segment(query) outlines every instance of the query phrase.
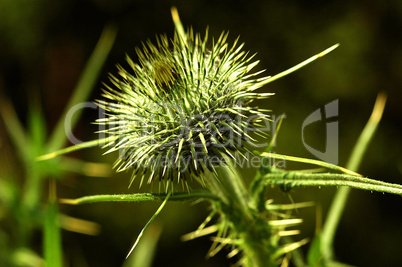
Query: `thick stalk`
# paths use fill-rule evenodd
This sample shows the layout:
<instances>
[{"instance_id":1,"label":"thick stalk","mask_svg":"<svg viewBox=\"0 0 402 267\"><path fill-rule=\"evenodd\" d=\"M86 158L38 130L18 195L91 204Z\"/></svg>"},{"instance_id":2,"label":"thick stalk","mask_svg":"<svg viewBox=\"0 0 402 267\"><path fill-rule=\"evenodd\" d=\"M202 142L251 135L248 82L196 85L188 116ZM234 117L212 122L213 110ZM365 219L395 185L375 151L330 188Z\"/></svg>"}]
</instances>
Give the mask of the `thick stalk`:
<instances>
[{"instance_id":1,"label":"thick stalk","mask_svg":"<svg viewBox=\"0 0 402 267\"><path fill-rule=\"evenodd\" d=\"M207 180L208 188L221 198L222 205L214 205L218 208L223 220L227 221L231 231L236 235L239 246L244 252L245 262L246 266L259 267L276 266L272 256L274 252L270 249L269 240L269 230L263 222L262 218L259 218L258 214L252 207L251 199L247 190L240 176L232 166L224 167L218 169L218 178L213 175L208 175Z\"/></svg>"}]
</instances>

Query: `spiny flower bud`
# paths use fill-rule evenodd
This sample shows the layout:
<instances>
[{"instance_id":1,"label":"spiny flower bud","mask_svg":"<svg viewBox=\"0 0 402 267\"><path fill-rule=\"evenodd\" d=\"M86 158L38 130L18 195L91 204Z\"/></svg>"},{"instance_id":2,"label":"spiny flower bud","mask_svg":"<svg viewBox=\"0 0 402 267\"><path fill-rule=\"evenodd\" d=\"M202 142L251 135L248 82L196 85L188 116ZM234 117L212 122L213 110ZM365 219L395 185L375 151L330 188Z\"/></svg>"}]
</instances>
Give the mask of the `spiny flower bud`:
<instances>
[{"instance_id":1,"label":"spiny flower bud","mask_svg":"<svg viewBox=\"0 0 402 267\"><path fill-rule=\"evenodd\" d=\"M96 120L108 128L102 132L117 137L105 146L110 148L107 152L120 151L119 157L115 164L118 172L133 168L133 180L136 176L147 177L148 184L157 179L172 182L184 181L192 175L198 176L207 168L213 172L215 166L225 162L226 155L235 159L237 154L243 155L246 150L244 143L251 138L249 134L258 132L259 122L270 117L261 110L248 106L253 100L268 97L272 93L255 93L256 89L260 88L268 77L258 79L254 77L261 72L249 73L259 62L250 62L252 58L242 50L243 45L238 45L238 38L231 47L227 43L227 33L222 33L218 40L208 44L208 29L204 38L190 30L183 36L177 33L171 41L165 36L156 37L157 46L148 41L141 49L136 49L140 64L135 63L127 56L130 72L118 65L119 77L110 76L114 87L108 87L104 91L105 100L99 100L98 104L106 110L106 118Z\"/></svg>"}]
</instances>

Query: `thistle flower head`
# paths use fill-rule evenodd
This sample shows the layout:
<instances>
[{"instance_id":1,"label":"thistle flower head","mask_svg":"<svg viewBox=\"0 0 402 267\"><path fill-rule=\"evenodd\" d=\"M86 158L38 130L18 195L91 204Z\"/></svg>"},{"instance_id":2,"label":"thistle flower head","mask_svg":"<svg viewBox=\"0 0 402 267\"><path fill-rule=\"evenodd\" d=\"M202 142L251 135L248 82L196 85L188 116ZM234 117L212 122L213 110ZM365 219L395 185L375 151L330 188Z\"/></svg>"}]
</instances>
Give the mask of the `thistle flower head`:
<instances>
[{"instance_id":1,"label":"thistle flower head","mask_svg":"<svg viewBox=\"0 0 402 267\"><path fill-rule=\"evenodd\" d=\"M237 39L231 46L227 42L228 33L222 33L218 40L208 41L208 29L204 38L190 30L183 36L177 33L171 41L165 36L156 37L156 46L149 41L143 45L142 49L137 49L139 64L135 63L127 56L129 71L118 65L118 76L111 76L112 86L103 91L106 99L98 101L99 105L106 110L106 117L96 122L107 127L103 132L116 137L105 146L110 148L107 152L120 151L119 157L115 164L118 171L134 168L133 178L137 176L146 177L149 184L156 179L176 182L184 181L193 174L197 176L207 168L212 171L216 165L225 162L224 157L233 157L237 153L245 153L244 143L251 138L249 133L259 131L258 122L269 117L260 110L249 105L253 100L271 95L267 93L258 93L254 91L262 86L265 78L260 79L254 78L258 73L250 73L251 69L257 65L257 61L251 62L252 57L242 50L243 45L238 45Z\"/></svg>"}]
</instances>

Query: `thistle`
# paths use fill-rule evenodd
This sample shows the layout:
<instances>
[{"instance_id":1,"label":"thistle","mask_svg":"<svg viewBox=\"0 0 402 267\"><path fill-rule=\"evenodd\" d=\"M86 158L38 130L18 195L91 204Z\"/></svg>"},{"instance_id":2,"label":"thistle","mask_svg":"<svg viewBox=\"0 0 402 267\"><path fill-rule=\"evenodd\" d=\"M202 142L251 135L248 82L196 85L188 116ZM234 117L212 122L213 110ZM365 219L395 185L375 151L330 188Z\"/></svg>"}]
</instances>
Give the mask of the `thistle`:
<instances>
[{"instance_id":1,"label":"thistle","mask_svg":"<svg viewBox=\"0 0 402 267\"><path fill-rule=\"evenodd\" d=\"M107 86L103 93L106 100L99 100L98 104L106 110L106 118L98 119L97 123L104 125L107 129L103 132L115 138L105 146L110 148L106 153L119 151L120 155L114 165L118 172L133 168L133 178L140 176L142 182L146 176L150 184L156 179L172 182L185 182L191 176L199 177L206 169L213 172L217 165L224 164L227 156L235 159L237 155L244 155L247 150L243 144L252 138L251 133L261 134L258 123L269 118L263 111L249 105L256 99L269 97L272 93L260 93L254 92L262 86L268 77L258 79L254 77L262 72L250 73L259 61L252 61L252 57L242 50L244 44L238 45L238 38L231 46L227 42L228 33L223 32L217 41L208 42L208 29L204 38L190 30L185 33L176 32L172 41L163 35L156 38L156 45L146 42L141 49L136 48L139 64L134 63L132 59L126 56L130 71L118 66L118 77L111 76L112 87Z\"/></svg>"},{"instance_id":2,"label":"thistle","mask_svg":"<svg viewBox=\"0 0 402 267\"><path fill-rule=\"evenodd\" d=\"M185 182L188 176L205 179L207 186L201 190L181 192L122 194L91 195L75 199L60 199L61 204L79 204L110 201L164 201L143 228L129 253L135 248L147 228L161 211L168 201L207 200L212 204L211 213L195 232L186 235L183 239L191 239L215 233L214 242L208 254L212 256L228 245L231 249L227 257L239 256L236 266L258 267L275 266L287 266L292 258L297 266L337 266L342 264L335 262L332 254L335 231L350 188L354 188L402 195L402 186L370 179L345 168L321 161L265 152L255 153L264 161L274 158L316 165L323 168L344 173L320 173L307 171L285 171L262 163L248 189L232 162L228 160L249 151L243 145L252 139L251 133L259 133L259 121L270 118L262 110L249 106L255 99L268 97L271 93L257 93L255 90L304 66L334 50L337 44L291 68L272 77L255 78L259 73L250 72L257 63L243 51L237 40L231 45L227 45L227 33L222 33L216 42L208 43L208 30L204 38L190 30L185 34L175 8L171 9L177 32L171 41L165 36L157 37L157 46L148 41L141 49L137 49L140 64L136 64L127 56L127 60L132 70L128 71L119 66L119 77L111 76L113 87L107 87L104 94L106 100L97 103L107 111L107 117L96 122L109 128L102 131L112 136L78 144L37 157L38 161L50 159L77 150L103 144L111 151L120 151L120 157L115 163L119 172L134 167L133 178L141 174L141 182L148 173L150 183L156 179L169 182ZM266 189L272 186L287 188L306 186L341 186L333 204L322 232L316 235L305 262L300 253L288 254L308 242L308 238L295 242L292 237L300 232L289 228L300 224L302 220L293 216L291 210L310 206L312 203L275 204L273 199L266 199ZM385 106L385 95L381 95L376 103L372 116L363 131L351 156L348 168L357 169L365 150L377 127ZM58 211L52 208L45 223L45 247L46 263L50 266L61 265L61 251L59 247L58 226L53 223ZM73 96L65 114L69 113L75 102L86 93L79 92ZM19 128L16 122L8 121L9 131ZM201 175L207 169L216 176ZM56 126L55 137L59 136L60 128ZM223 168L214 168L222 163L227 165ZM102 59L102 52L93 58ZM3 112L12 115L6 107ZM276 132L268 149L276 138ZM103 60L90 60L90 62L98 62ZM107 49L98 49L104 53ZM213 222L215 215L219 219Z\"/></svg>"}]
</instances>

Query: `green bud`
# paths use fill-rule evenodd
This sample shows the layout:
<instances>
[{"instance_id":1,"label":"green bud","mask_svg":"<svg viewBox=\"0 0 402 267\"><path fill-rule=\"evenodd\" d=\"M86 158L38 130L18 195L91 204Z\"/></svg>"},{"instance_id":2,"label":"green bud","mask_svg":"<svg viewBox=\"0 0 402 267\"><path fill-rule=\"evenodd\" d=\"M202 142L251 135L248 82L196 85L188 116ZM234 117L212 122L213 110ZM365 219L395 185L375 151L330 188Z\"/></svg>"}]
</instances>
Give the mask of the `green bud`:
<instances>
[{"instance_id":1,"label":"green bud","mask_svg":"<svg viewBox=\"0 0 402 267\"><path fill-rule=\"evenodd\" d=\"M218 164L225 164L225 156L235 158L237 152L243 154L246 150L244 144L251 138L249 133L259 131L258 122L270 117L258 109L250 106L253 100L267 97L272 94L254 92L261 87L267 78L254 78L258 73L249 73L259 62L251 62L252 57L242 50L243 45L238 45L238 38L231 46L227 42L228 33L222 33L218 40L208 43L208 30L204 38L190 30L183 37L176 33L172 41L164 35L157 37L156 46L149 41L140 49L136 49L140 64L135 63L127 56L130 71L118 66L118 77L111 76L112 87L108 87L104 91L105 100L98 100L99 106L106 110L106 118L98 119L96 123L103 124L107 129L102 132L117 137L115 140L106 145L110 149L106 152L119 151L119 157L115 165L118 172L133 168L133 179L138 176L150 183L157 179L172 182L186 181L192 174L197 176L208 168L212 172Z\"/></svg>"}]
</instances>

